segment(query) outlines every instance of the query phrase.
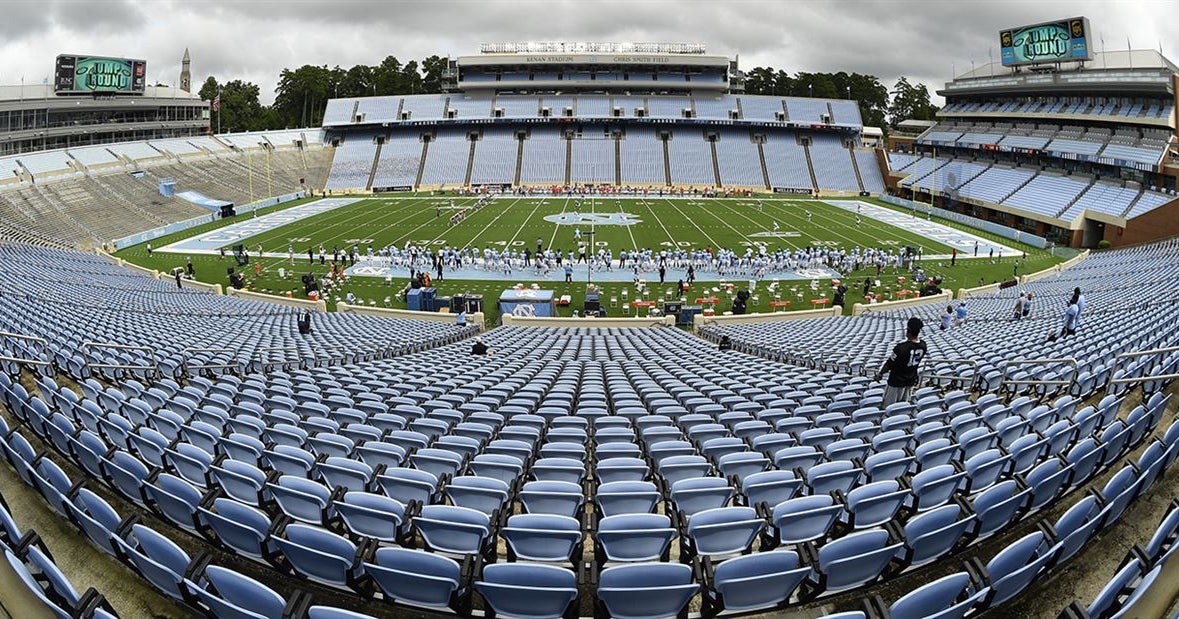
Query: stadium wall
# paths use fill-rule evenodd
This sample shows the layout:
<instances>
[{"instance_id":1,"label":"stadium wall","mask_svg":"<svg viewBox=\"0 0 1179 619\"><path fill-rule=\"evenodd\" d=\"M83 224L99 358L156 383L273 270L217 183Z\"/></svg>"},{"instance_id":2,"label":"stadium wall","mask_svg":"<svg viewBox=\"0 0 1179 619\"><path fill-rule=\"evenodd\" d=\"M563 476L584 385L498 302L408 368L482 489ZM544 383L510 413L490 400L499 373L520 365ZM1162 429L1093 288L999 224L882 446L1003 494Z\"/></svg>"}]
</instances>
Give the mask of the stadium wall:
<instances>
[{"instance_id":1,"label":"stadium wall","mask_svg":"<svg viewBox=\"0 0 1179 619\"><path fill-rule=\"evenodd\" d=\"M1129 220L1124 228L1106 223L1104 230L1104 240L1109 241L1113 247L1139 244L1173 236L1179 235L1179 198Z\"/></svg>"},{"instance_id":2,"label":"stadium wall","mask_svg":"<svg viewBox=\"0 0 1179 619\"><path fill-rule=\"evenodd\" d=\"M941 302L942 303L952 301L954 297L953 293L948 291L938 295L890 301L874 304L869 304L857 303L853 305L852 316L859 316L865 314L885 311Z\"/></svg>"},{"instance_id":3,"label":"stadium wall","mask_svg":"<svg viewBox=\"0 0 1179 619\"><path fill-rule=\"evenodd\" d=\"M215 220L215 216L211 219L209 214L159 227L115 240L113 241L116 251L195 227ZM272 207L278 204L305 197L305 192L300 191L253 202L236 208L239 214L261 210Z\"/></svg>"},{"instance_id":4,"label":"stadium wall","mask_svg":"<svg viewBox=\"0 0 1179 619\"><path fill-rule=\"evenodd\" d=\"M503 326L530 326L552 328L583 328L587 327L598 328L633 328L666 326L674 327L676 318L674 315L669 316L642 318L573 318L551 317L522 317L504 313L500 319Z\"/></svg>"},{"instance_id":5,"label":"stadium wall","mask_svg":"<svg viewBox=\"0 0 1179 619\"><path fill-rule=\"evenodd\" d=\"M358 305L352 305L337 302L336 310L341 313L345 313L388 318L395 318L421 320L444 323L456 323L455 314L435 312L429 312L384 308L370 307ZM478 325L482 331L484 326L485 314L481 312L468 314L468 324Z\"/></svg>"},{"instance_id":6,"label":"stadium wall","mask_svg":"<svg viewBox=\"0 0 1179 619\"><path fill-rule=\"evenodd\" d=\"M290 298L254 292L247 290L239 290L231 288L225 291L226 296L236 297L282 305L302 309L306 309L323 313L327 313L326 301L322 300L315 301Z\"/></svg>"},{"instance_id":7,"label":"stadium wall","mask_svg":"<svg viewBox=\"0 0 1179 619\"><path fill-rule=\"evenodd\" d=\"M697 333L702 326L717 325L784 321L834 317L842 314L843 309L838 306L824 309L765 313L756 313L737 315L724 315L704 316L700 314L693 315L693 328Z\"/></svg>"},{"instance_id":8,"label":"stadium wall","mask_svg":"<svg viewBox=\"0 0 1179 619\"><path fill-rule=\"evenodd\" d=\"M219 284L206 283L187 279L181 279L181 286L184 288L205 291L217 295L223 295L223 287ZM161 275L161 279L165 279L165 276Z\"/></svg>"}]
</instances>

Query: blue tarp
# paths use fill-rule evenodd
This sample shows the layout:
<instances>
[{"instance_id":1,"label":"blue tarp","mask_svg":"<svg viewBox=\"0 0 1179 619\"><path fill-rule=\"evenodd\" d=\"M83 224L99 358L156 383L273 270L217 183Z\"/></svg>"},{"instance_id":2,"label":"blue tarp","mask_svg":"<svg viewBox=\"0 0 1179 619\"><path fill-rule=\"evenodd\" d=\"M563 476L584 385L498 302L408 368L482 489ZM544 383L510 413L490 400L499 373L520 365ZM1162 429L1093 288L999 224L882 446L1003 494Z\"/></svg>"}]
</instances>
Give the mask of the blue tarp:
<instances>
[{"instance_id":1,"label":"blue tarp","mask_svg":"<svg viewBox=\"0 0 1179 619\"><path fill-rule=\"evenodd\" d=\"M184 200L215 212L219 212L223 206L229 206L233 204L232 202L214 199L203 195L198 192L189 190L190 191L177 192L173 195Z\"/></svg>"}]
</instances>

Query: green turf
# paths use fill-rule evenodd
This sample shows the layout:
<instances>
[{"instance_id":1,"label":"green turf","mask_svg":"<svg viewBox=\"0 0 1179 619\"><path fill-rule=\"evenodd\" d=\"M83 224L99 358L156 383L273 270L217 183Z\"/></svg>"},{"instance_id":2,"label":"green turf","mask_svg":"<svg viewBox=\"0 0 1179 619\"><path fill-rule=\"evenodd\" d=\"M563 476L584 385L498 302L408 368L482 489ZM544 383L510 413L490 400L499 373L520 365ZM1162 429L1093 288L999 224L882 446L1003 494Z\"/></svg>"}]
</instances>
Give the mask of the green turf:
<instances>
[{"instance_id":1,"label":"green turf","mask_svg":"<svg viewBox=\"0 0 1179 619\"><path fill-rule=\"evenodd\" d=\"M359 244L363 253L370 241L374 248L408 243L458 246L534 248L538 237L548 247L575 250L574 227L557 225L544 220L544 216L578 209L571 197L524 198L502 197L454 226L448 225L450 196L403 195L396 199L370 198L244 241L252 252L260 242L265 251L286 253L289 244L294 246L295 262L293 270L286 258L263 258L260 278L247 271L252 290L281 294L302 291L298 277L309 270L321 276L328 268L307 263L307 248L326 245L330 257L332 245ZM855 214L814 200L764 198L764 212L751 205L757 199L644 200L623 197L620 202L613 199L582 199L581 212L605 213L623 211L637 216L643 222L632 226L597 226L594 242L607 244L616 253L629 248L724 247L739 249L749 242L765 244L769 250L817 244L846 247L920 246L927 255L951 252L946 246L902 229L865 218L860 226L855 223ZM1011 277L1016 256L1000 260L959 260L956 266L927 260L923 265L927 273L944 276L947 290L990 283ZM768 303L777 299L792 301L791 309L811 309L810 299L831 294L825 282L816 293L806 281L782 280L776 295L765 288L769 282L758 283L749 311L769 311ZM406 307L396 293L406 284L404 276L389 285L377 278L352 277L345 288L332 293L341 297L348 291L377 306ZM530 277L519 272L508 281L448 280L434 283L442 297L460 293L483 294L489 311L501 292L516 282L532 284ZM143 245L122 250L117 255L134 263L164 271L184 264L184 255L156 253L149 257ZM225 269L230 264L216 256L192 256L198 280L227 284ZM1019 245L1028 257L1020 258L1020 274L1041 270L1061 260L1044 251ZM607 309L613 315L621 315L621 301L639 294L630 283L602 283L603 301L619 298L619 305ZM574 297L574 306L558 310L563 316L578 308L587 283L566 284L544 281L541 287ZM875 268L850 274L849 307L857 299L865 275L876 279ZM153 242L155 248L233 221L209 224ZM749 237L758 232L771 231L776 220L784 232L796 232L798 236L783 238ZM885 272L881 291L887 299L897 287L896 276L908 274ZM690 303L717 284L700 281L686 296ZM664 298L673 283L648 287L648 299ZM474 197L453 197L456 207L474 203ZM279 278L278 267L286 267L286 278ZM717 311L729 308L723 302Z\"/></svg>"}]
</instances>

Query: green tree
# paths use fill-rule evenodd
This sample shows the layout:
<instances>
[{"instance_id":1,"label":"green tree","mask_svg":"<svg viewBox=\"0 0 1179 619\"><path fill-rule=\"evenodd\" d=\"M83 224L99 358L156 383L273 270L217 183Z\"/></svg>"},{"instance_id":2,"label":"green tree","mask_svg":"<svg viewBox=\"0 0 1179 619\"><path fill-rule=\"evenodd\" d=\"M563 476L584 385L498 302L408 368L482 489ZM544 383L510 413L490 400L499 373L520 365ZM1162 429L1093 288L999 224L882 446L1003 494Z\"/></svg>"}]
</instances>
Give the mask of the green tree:
<instances>
[{"instance_id":1,"label":"green tree","mask_svg":"<svg viewBox=\"0 0 1179 619\"><path fill-rule=\"evenodd\" d=\"M417 61L411 60L402 67L400 74L400 92L393 94L421 94L426 92L423 86L422 76Z\"/></svg>"},{"instance_id":2,"label":"green tree","mask_svg":"<svg viewBox=\"0 0 1179 619\"><path fill-rule=\"evenodd\" d=\"M378 95L388 95L399 94L403 91L400 89L402 64L395 56L387 56L380 64L374 67L374 78Z\"/></svg>"},{"instance_id":3,"label":"green tree","mask_svg":"<svg viewBox=\"0 0 1179 619\"><path fill-rule=\"evenodd\" d=\"M259 101L260 88L255 84L236 79L220 85L214 76L210 76L205 81L198 93L202 99L211 103L220 96L218 109L210 111L211 126L214 131L231 132L252 131L272 128L268 111Z\"/></svg>"},{"instance_id":4,"label":"green tree","mask_svg":"<svg viewBox=\"0 0 1179 619\"><path fill-rule=\"evenodd\" d=\"M890 126L894 128L901 122L908 119L919 120L935 120L938 108L931 103L929 92L925 84L911 85L905 76L898 79L892 91L892 100L888 110L888 118Z\"/></svg>"},{"instance_id":5,"label":"green tree","mask_svg":"<svg viewBox=\"0 0 1179 619\"><path fill-rule=\"evenodd\" d=\"M433 55L423 60L421 66L423 75L422 80L422 87L424 92L442 92L442 86L443 76L449 65L449 59L445 57L441 57L437 55Z\"/></svg>"},{"instance_id":6,"label":"green tree","mask_svg":"<svg viewBox=\"0 0 1179 619\"><path fill-rule=\"evenodd\" d=\"M775 74L773 69L768 67L757 67L746 73L745 84L745 92L752 95L768 95L773 93L775 78Z\"/></svg>"},{"instance_id":7,"label":"green tree","mask_svg":"<svg viewBox=\"0 0 1179 619\"><path fill-rule=\"evenodd\" d=\"M294 70L285 69L281 72L276 90L276 97L273 106L277 111L284 126L295 127L317 126L321 121L327 100L333 96L339 79L333 79L333 72L324 66L305 65Z\"/></svg>"}]
</instances>

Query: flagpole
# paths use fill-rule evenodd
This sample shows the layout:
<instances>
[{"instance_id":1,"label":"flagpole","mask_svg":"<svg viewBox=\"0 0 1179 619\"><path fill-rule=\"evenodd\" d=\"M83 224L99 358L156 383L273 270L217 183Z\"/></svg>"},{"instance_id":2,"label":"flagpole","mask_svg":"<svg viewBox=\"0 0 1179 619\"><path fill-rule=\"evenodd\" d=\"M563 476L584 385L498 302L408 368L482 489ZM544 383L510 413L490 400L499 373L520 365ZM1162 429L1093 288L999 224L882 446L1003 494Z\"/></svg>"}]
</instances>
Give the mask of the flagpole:
<instances>
[{"instance_id":1,"label":"flagpole","mask_svg":"<svg viewBox=\"0 0 1179 619\"><path fill-rule=\"evenodd\" d=\"M221 117L222 115L220 107L221 86L219 84L218 88L217 101L217 134L221 134Z\"/></svg>"}]
</instances>

